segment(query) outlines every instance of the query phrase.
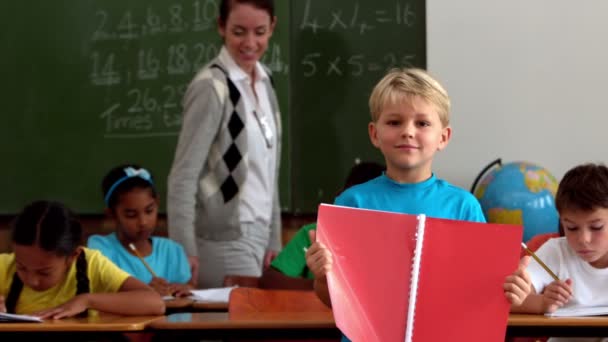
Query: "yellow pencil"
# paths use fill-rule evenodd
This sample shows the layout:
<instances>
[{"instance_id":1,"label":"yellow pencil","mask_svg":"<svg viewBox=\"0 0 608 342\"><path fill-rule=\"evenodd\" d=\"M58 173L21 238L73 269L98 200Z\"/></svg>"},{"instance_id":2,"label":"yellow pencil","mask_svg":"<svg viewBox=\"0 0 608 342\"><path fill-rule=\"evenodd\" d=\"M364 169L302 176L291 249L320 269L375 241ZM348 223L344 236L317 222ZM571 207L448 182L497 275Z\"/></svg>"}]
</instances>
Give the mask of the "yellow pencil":
<instances>
[{"instance_id":1,"label":"yellow pencil","mask_svg":"<svg viewBox=\"0 0 608 342\"><path fill-rule=\"evenodd\" d=\"M133 243L131 243L130 242L129 247L142 262L144 265L153 276L154 277L156 278L157 276L156 274L150 266L145 260L139 253Z\"/></svg>"},{"instance_id":2,"label":"yellow pencil","mask_svg":"<svg viewBox=\"0 0 608 342\"><path fill-rule=\"evenodd\" d=\"M530 250L524 242L521 242L522 246L530 256L534 258L540 265L540 266L544 268L547 272L555 281L559 281L559 279L555 273L543 262L538 258L534 252Z\"/></svg>"}]
</instances>

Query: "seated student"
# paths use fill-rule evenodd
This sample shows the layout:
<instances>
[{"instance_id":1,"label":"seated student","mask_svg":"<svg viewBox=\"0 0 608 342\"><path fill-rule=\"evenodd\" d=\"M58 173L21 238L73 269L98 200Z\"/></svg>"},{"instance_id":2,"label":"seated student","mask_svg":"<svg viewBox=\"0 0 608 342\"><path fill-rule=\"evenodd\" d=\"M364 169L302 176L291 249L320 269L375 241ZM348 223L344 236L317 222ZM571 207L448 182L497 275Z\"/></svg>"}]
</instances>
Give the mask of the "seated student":
<instances>
[{"instance_id":1,"label":"seated student","mask_svg":"<svg viewBox=\"0 0 608 342\"><path fill-rule=\"evenodd\" d=\"M262 277L260 279L260 287L265 288L313 290L313 274L306 265L305 253L311 244L308 231L316 229L316 223L312 223L304 226L300 229L272 262L270 266L264 270ZM373 162L362 162L353 166L348 175L345 183L340 193L345 190L354 185L366 182L381 175L385 168L380 164Z\"/></svg>"},{"instance_id":2,"label":"seated student","mask_svg":"<svg viewBox=\"0 0 608 342\"><path fill-rule=\"evenodd\" d=\"M507 294L517 291L526 293L523 302L519 305L512 305L511 312L541 314L554 311L562 307L566 308L601 306L608 306L608 292L605 285L608 280L608 168L600 164L583 164L570 169L561 180L557 192L555 201L565 236L548 240L535 253L558 277L559 281L554 280L535 260L529 263L526 273L507 278L504 289ZM584 341L593 341L598 339L584 339ZM551 342L561 340L553 338Z\"/></svg>"},{"instance_id":3,"label":"seated student","mask_svg":"<svg viewBox=\"0 0 608 342\"><path fill-rule=\"evenodd\" d=\"M41 201L36 201L25 207L17 217L12 228L11 237L13 254L0 254L0 311L21 314L31 314L46 318L58 319L77 315L89 309L124 315L163 315L165 308L164 303L159 295L149 287L120 269L99 252L80 246L83 237L81 225L72 212L60 203Z\"/></svg>"},{"instance_id":4,"label":"seated student","mask_svg":"<svg viewBox=\"0 0 608 342\"><path fill-rule=\"evenodd\" d=\"M88 248L98 249L118 266L138 279L149 285L162 295L174 295L181 296L188 295L194 281L186 255L181 245L167 238L152 235L157 225L157 215L159 203L152 176L147 170L135 165L124 165L113 168L102 180L102 189L106 206L105 214L116 222L116 232L105 236L93 235L88 239ZM134 246L138 254L143 257L155 274L152 274L130 246Z\"/></svg>"},{"instance_id":5,"label":"seated student","mask_svg":"<svg viewBox=\"0 0 608 342\"><path fill-rule=\"evenodd\" d=\"M387 169L383 175L365 183L351 187L336 198L335 204L339 205L366 209L381 210L415 215L423 213L430 217L481 222L486 222L478 200L470 193L436 177L432 170L432 164L435 154L446 147L450 139L452 130L449 124L450 101L447 93L443 87L425 71L420 69L395 69L388 72L373 89L369 102L371 121L368 125L368 131L372 144L379 149L384 156ZM306 253L307 265L315 276L314 288L320 299L331 307L326 276L331 269L332 257L329 249L319 242L314 242ZM343 335L344 342L349 340Z\"/></svg>"}]
</instances>

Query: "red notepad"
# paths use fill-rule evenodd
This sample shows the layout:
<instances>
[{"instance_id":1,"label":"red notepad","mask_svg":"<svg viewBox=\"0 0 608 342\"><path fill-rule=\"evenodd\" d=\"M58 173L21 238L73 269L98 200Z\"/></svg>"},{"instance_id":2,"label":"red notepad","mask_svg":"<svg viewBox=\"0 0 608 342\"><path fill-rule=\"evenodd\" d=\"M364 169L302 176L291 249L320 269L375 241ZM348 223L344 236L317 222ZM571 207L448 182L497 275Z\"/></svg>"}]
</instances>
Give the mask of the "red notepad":
<instances>
[{"instance_id":1,"label":"red notepad","mask_svg":"<svg viewBox=\"0 0 608 342\"><path fill-rule=\"evenodd\" d=\"M429 342L447 338L456 341L504 341L509 309L509 304L504 295L502 286L506 277L517 269L523 230L520 225L488 224L433 218L380 211L351 208L322 204L319 208L317 224L317 238L331 250L334 262L333 269L327 276L335 321L340 330L354 342L383 342L402 341Z\"/></svg>"}]
</instances>

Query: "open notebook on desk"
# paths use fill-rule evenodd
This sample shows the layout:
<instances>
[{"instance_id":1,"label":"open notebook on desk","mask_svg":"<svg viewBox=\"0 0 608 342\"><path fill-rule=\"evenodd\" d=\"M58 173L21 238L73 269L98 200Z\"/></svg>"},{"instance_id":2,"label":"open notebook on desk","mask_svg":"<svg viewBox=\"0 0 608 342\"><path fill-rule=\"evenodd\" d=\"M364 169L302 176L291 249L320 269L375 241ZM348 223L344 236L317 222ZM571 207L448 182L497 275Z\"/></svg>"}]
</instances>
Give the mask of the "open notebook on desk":
<instances>
[{"instance_id":1,"label":"open notebook on desk","mask_svg":"<svg viewBox=\"0 0 608 342\"><path fill-rule=\"evenodd\" d=\"M15 323L22 322L42 322L44 321L40 318L35 316L27 315L12 314L8 313L0 312L0 323L5 322L11 322Z\"/></svg>"},{"instance_id":2,"label":"open notebook on desk","mask_svg":"<svg viewBox=\"0 0 608 342\"><path fill-rule=\"evenodd\" d=\"M547 313L544 315L551 317L571 317L594 316L599 316L608 315L608 306L599 306L595 307L575 307L561 308L552 313Z\"/></svg>"},{"instance_id":3,"label":"open notebook on desk","mask_svg":"<svg viewBox=\"0 0 608 342\"><path fill-rule=\"evenodd\" d=\"M214 303L228 303L231 290L238 286L230 286L232 287L212 288L206 289L190 290L191 294L188 298L197 302ZM163 296L163 300L172 300L176 298L172 296Z\"/></svg>"},{"instance_id":4,"label":"open notebook on desk","mask_svg":"<svg viewBox=\"0 0 608 342\"><path fill-rule=\"evenodd\" d=\"M199 290L192 290L190 298L198 302L205 302L216 303L214 302L223 303L227 303L229 300L230 292L237 286L232 286L230 287L214 288Z\"/></svg>"}]
</instances>

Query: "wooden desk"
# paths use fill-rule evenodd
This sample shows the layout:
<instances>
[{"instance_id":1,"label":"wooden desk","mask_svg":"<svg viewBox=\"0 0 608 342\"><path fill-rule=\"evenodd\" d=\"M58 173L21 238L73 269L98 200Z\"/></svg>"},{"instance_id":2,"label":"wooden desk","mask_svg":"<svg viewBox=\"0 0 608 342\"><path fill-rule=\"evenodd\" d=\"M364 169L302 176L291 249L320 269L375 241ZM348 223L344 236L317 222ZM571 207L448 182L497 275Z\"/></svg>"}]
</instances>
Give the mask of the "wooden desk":
<instances>
[{"instance_id":1,"label":"wooden desk","mask_svg":"<svg viewBox=\"0 0 608 342\"><path fill-rule=\"evenodd\" d=\"M518 336L543 336L584 337L603 337L608 336L608 316L582 317L547 317L543 315L511 314L508 319L507 336L511 337Z\"/></svg>"},{"instance_id":2,"label":"wooden desk","mask_svg":"<svg viewBox=\"0 0 608 342\"><path fill-rule=\"evenodd\" d=\"M166 309L166 314L171 314L169 313L188 311L192 308L193 300L188 298L174 298L176 299L164 300L164 301Z\"/></svg>"},{"instance_id":3,"label":"wooden desk","mask_svg":"<svg viewBox=\"0 0 608 342\"><path fill-rule=\"evenodd\" d=\"M101 335L109 335L126 332L140 332L144 330L149 323L163 316L120 316L105 314L94 314L83 318L72 318L57 320L48 320L42 323L0 323L0 340L7 341L22 339L27 335L26 337L41 338L45 341L53 340L62 341L71 340L76 341L80 341L97 337Z\"/></svg>"},{"instance_id":4,"label":"wooden desk","mask_svg":"<svg viewBox=\"0 0 608 342\"><path fill-rule=\"evenodd\" d=\"M165 300L166 310L167 314L183 312L228 312L228 302L198 302L193 300L189 298L175 298L177 299Z\"/></svg>"},{"instance_id":5,"label":"wooden desk","mask_svg":"<svg viewBox=\"0 0 608 342\"><path fill-rule=\"evenodd\" d=\"M200 302L194 301L192 305L193 311L197 312L198 311L202 311L223 312L227 312L228 310L228 303L226 302Z\"/></svg>"},{"instance_id":6,"label":"wooden desk","mask_svg":"<svg viewBox=\"0 0 608 342\"><path fill-rule=\"evenodd\" d=\"M122 331L142 331L149 323L163 316L120 316L103 314L101 315L94 315L83 318L70 318L58 320L47 320L42 323L0 323L0 332L31 332L42 331L46 332L57 331L69 332L74 331Z\"/></svg>"},{"instance_id":7,"label":"wooden desk","mask_svg":"<svg viewBox=\"0 0 608 342\"><path fill-rule=\"evenodd\" d=\"M182 313L172 314L149 323L148 328L155 331L160 336L175 339L176 334L183 335L182 337L211 338L287 338L293 339L304 338L339 337L340 333L336 326L331 312L262 312L243 314L231 317L228 313L208 312L201 313Z\"/></svg>"}]
</instances>

